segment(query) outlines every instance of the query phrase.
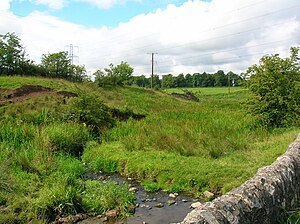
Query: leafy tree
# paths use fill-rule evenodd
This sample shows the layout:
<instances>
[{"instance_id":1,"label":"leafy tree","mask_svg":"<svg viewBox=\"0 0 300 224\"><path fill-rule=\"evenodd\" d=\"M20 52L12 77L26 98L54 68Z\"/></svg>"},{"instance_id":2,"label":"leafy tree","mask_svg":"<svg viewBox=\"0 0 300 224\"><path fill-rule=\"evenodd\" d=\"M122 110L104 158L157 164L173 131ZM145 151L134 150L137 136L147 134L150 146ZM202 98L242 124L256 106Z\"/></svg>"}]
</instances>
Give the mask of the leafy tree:
<instances>
[{"instance_id":1,"label":"leafy tree","mask_svg":"<svg viewBox=\"0 0 300 224\"><path fill-rule=\"evenodd\" d=\"M194 87L200 87L201 85L201 74L199 73L194 73L192 77L193 88Z\"/></svg>"},{"instance_id":2,"label":"leafy tree","mask_svg":"<svg viewBox=\"0 0 300 224\"><path fill-rule=\"evenodd\" d=\"M297 123L299 124L300 112L300 81L299 58L298 56L299 48L291 48L291 53L290 57L284 59L280 58L278 54L262 57L259 64L251 66L247 71L247 75L250 75L249 85L252 97L248 102L250 111L254 114L260 123L269 127L276 127L285 126Z\"/></svg>"},{"instance_id":3,"label":"leafy tree","mask_svg":"<svg viewBox=\"0 0 300 224\"><path fill-rule=\"evenodd\" d=\"M104 71L100 70L98 70L94 73L96 82L98 82L98 85L102 87L107 86L121 86L125 84L131 79L133 71L133 68L126 62L122 61L120 65L115 66L112 64L109 65L109 68L105 68Z\"/></svg>"},{"instance_id":4,"label":"leafy tree","mask_svg":"<svg viewBox=\"0 0 300 224\"><path fill-rule=\"evenodd\" d=\"M188 73L188 74L185 75L185 82L186 86L184 87L193 87L193 79L192 75Z\"/></svg>"},{"instance_id":5,"label":"leafy tree","mask_svg":"<svg viewBox=\"0 0 300 224\"><path fill-rule=\"evenodd\" d=\"M71 64L70 59L67 52L62 51L62 52L55 53L49 54L43 54L42 57L41 63L43 67L47 70L47 76L51 77L62 78L66 79L71 80Z\"/></svg>"},{"instance_id":6,"label":"leafy tree","mask_svg":"<svg viewBox=\"0 0 300 224\"><path fill-rule=\"evenodd\" d=\"M71 80L74 81L80 82L84 80L88 80L88 78L86 74L86 69L84 65L71 65Z\"/></svg>"},{"instance_id":7,"label":"leafy tree","mask_svg":"<svg viewBox=\"0 0 300 224\"><path fill-rule=\"evenodd\" d=\"M162 78L162 88L171 88L175 87L175 80L173 76L171 75L173 74L169 74L167 75L163 75Z\"/></svg>"},{"instance_id":8,"label":"leafy tree","mask_svg":"<svg viewBox=\"0 0 300 224\"><path fill-rule=\"evenodd\" d=\"M143 75L139 76L134 76L133 79L133 84L138 85L136 86L143 87L150 86L150 80Z\"/></svg>"},{"instance_id":9,"label":"leafy tree","mask_svg":"<svg viewBox=\"0 0 300 224\"><path fill-rule=\"evenodd\" d=\"M26 73L25 68L30 66L29 60L25 58L25 50L23 46L21 45L19 37L17 36L13 33L8 33L4 35L0 35L0 74L13 75L13 74L20 75Z\"/></svg>"},{"instance_id":10,"label":"leafy tree","mask_svg":"<svg viewBox=\"0 0 300 224\"><path fill-rule=\"evenodd\" d=\"M87 79L86 73L86 69L84 65L73 65L67 52L62 51L62 52L55 53L49 54L43 54L42 57L41 65L44 70L44 76L59 78L67 79L67 80L80 82Z\"/></svg>"},{"instance_id":11,"label":"leafy tree","mask_svg":"<svg viewBox=\"0 0 300 224\"><path fill-rule=\"evenodd\" d=\"M103 87L112 85L111 82L110 77L109 77L106 75L105 74L102 70L98 69L97 71L93 73L94 78L95 76L95 81L98 85L99 87Z\"/></svg>"},{"instance_id":12,"label":"leafy tree","mask_svg":"<svg viewBox=\"0 0 300 224\"><path fill-rule=\"evenodd\" d=\"M153 75L153 87L154 89L158 89L161 88L161 80L159 79L159 75ZM149 81L151 78L150 76Z\"/></svg>"},{"instance_id":13,"label":"leafy tree","mask_svg":"<svg viewBox=\"0 0 300 224\"><path fill-rule=\"evenodd\" d=\"M201 82L202 80L201 85L203 87L211 87L215 86L215 81L214 77L210 74L203 72L205 73L201 74Z\"/></svg>"},{"instance_id":14,"label":"leafy tree","mask_svg":"<svg viewBox=\"0 0 300 224\"><path fill-rule=\"evenodd\" d=\"M238 75L234 73L231 71L230 71L225 75L228 77L229 77L231 84L235 86L240 86L245 82L245 78L243 77L243 73L240 75Z\"/></svg>"},{"instance_id":15,"label":"leafy tree","mask_svg":"<svg viewBox=\"0 0 300 224\"><path fill-rule=\"evenodd\" d=\"M179 74L176 78L175 76L175 86L178 87L185 87L185 78L183 74Z\"/></svg>"},{"instance_id":16,"label":"leafy tree","mask_svg":"<svg viewBox=\"0 0 300 224\"><path fill-rule=\"evenodd\" d=\"M223 86L227 86L228 81L228 77L225 74L223 70L220 70L218 71L214 74L213 75L214 81L215 79L214 84L214 86L219 86L219 87Z\"/></svg>"}]
</instances>

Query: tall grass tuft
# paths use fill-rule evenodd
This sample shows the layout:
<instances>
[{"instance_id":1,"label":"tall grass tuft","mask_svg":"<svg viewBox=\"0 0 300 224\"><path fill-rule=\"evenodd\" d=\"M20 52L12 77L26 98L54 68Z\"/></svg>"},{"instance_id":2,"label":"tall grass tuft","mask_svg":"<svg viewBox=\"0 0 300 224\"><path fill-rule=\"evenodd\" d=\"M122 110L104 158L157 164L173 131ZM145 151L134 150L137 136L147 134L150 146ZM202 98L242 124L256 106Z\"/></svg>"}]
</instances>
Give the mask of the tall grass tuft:
<instances>
[{"instance_id":1,"label":"tall grass tuft","mask_svg":"<svg viewBox=\"0 0 300 224\"><path fill-rule=\"evenodd\" d=\"M76 156L80 156L82 154L85 144L93 138L86 128L82 125L74 123L56 123L46 126L43 131L45 135L49 137L50 146L54 152L63 152L72 155Z\"/></svg>"}]
</instances>

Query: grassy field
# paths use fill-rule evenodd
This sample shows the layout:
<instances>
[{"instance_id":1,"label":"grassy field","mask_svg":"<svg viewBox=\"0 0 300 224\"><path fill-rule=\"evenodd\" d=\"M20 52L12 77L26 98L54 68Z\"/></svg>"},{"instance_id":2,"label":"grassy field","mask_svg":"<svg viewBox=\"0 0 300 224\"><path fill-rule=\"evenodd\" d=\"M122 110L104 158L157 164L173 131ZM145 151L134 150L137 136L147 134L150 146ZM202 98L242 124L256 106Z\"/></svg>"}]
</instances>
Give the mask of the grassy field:
<instances>
[{"instance_id":1,"label":"grassy field","mask_svg":"<svg viewBox=\"0 0 300 224\"><path fill-rule=\"evenodd\" d=\"M198 88L175 88L165 89L164 92L169 93L176 92L183 93L185 89L186 90L190 91L204 95L227 95L228 97L228 94L244 91L248 91L245 88L241 87L230 87L230 89L227 87L200 87Z\"/></svg>"},{"instance_id":2,"label":"grassy field","mask_svg":"<svg viewBox=\"0 0 300 224\"><path fill-rule=\"evenodd\" d=\"M184 191L201 197L205 189L221 195L239 185L256 173L258 168L270 164L285 151L289 143L293 141L299 131L298 127L269 130L254 125L251 116L247 114L242 103L248 97L248 91L242 88L232 88L229 96L227 88L212 88L190 89L200 98L198 103L175 98L167 93L182 91L178 89L166 90L162 92L132 87L109 89L102 89L90 84L75 84L61 80L15 77L0 77L0 88L17 88L26 84L46 86L58 91L72 91L80 96L76 99L64 99L60 96L42 96L17 102L0 107L0 172L4 174L0 178L0 223L35 221L41 223L54 219L51 214L62 215L73 214L84 211L101 214L110 209L117 209L121 215L125 215L133 201L133 195L128 192L127 186L83 180L84 173L88 170L110 172L117 172L124 176L133 178L141 182L148 191L164 190L170 192ZM101 102L110 107L122 111L146 115L145 119L139 120L131 118L125 121L114 120L114 126L104 125L99 133L95 133L95 128L88 122L106 122L95 119L95 115L106 116ZM80 120L77 113L84 111L86 120ZM87 99L90 104L82 104ZM92 113L86 109L97 112Z\"/></svg>"}]
</instances>

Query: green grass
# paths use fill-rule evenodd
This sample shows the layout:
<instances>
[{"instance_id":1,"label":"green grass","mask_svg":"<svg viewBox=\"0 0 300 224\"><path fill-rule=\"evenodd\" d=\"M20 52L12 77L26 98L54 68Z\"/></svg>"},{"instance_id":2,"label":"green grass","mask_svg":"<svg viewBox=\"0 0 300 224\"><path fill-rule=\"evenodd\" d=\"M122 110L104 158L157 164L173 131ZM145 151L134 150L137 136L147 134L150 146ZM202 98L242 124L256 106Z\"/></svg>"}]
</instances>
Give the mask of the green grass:
<instances>
[{"instance_id":1,"label":"green grass","mask_svg":"<svg viewBox=\"0 0 300 224\"><path fill-rule=\"evenodd\" d=\"M230 87L230 89L227 87L203 87L199 88L174 88L166 89L163 91L169 94L174 93L184 93L185 89L186 90L190 91L197 95L199 98L207 96L212 96L215 98L224 98L226 97L233 98L237 96L240 96L246 93L247 93L247 89L246 89L242 87Z\"/></svg>"},{"instance_id":2,"label":"green grass","mask_svg":"<svg viewBox=\"0 0 300 224\"><path fill-rule=\"evenodd\" d=\"M102 183L92 180L86 181L82 178L88 169L83 165L80 157L87 142L93 139L97 140L96 135L92 133L90 127L78 119L76 113L79 111L73 111L74 107L72 100L64 99L60 96L44 96L30 99L0 107L0 170L1 174L0 181L0 223L49 223L55 219L56 215L63 216L83 212L100 214L115 208L120 216L128 214L128 207L134 203L134 195L128 191L128 186L114 183ZM65 81L57 80L15 77L1 77L1 87L14 88L29 84L46 86L58 90L76 91L81 94L87 90L89 84L83 85L77 85ZM101 107L101 103L93 101L93 106L97 108ZM86 120L93 118L93 110ZM95 91L91 88L90 92Z\"/></svg>"},{"instance_id":3,"label":"green grass","mask_svg":"<svg viewBox=\"0 0 300 224\"><path fill-rule=\"evenodd\" d=\"M190 89L200 98L199 103L178 99L164 92L132 87L109 89L98 88L89 83L76 84L61 80L17 77L0 77L0 88L16 88L26 84L40 85L60 90L89 94L88 100L94 103L87 107L80 103L81 97L76 105L72 99L64 101L60 96L46 96L0 107L0 172L5 174L0 177L0 208L6 208L0 216L0 223L21 222L39 222L44 223L54 219L53 214L64 215L85 211L100 214L110 209L117 209L122 216L128 211L129 205L135 201L132 195L128 193L128 186L121 186L114 183L101 183L93 181L83 181L82 176L88 168L95 171L118 172L124 176L135 178L141 182L148 191L164 190L169 192L182 191L199 196L207 189L221 195L236 187L255 174L258 168L272 163L280 155L284 153L289 143L293 141L299 131L299 127L292 127L285 129L268 130L254 126L252 117L246 113L242 103L248 96L248 90L238 87L232 88L229 96L227 88L210 88ZM110 107L146 115L145 120L131 120L108 123L99 129L101 134L95 131L95 124L105 124L105 107L96 105L102 101ZM169 93L182 90L164 90ZM95 119L96 113L102 119ZM83 166L83 162L88 166Z\"/></svg>"}]
</instances>

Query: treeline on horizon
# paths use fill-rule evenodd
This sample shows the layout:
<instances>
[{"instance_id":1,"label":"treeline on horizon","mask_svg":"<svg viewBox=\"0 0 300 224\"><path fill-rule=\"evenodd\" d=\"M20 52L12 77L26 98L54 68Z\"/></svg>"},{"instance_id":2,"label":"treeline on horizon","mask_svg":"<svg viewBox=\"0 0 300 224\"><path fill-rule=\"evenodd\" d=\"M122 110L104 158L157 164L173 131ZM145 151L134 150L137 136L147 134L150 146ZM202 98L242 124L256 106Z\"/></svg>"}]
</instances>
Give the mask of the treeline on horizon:
<instances>
[{"instance_id":1,"label":"treeline on horizon","mask_svg":"<svg viewBox=\"0 0 300 224\"><path fill-rule=\"evenodd\" d=\"M39 77L60 78L77 82L88 81L92 81L88 75L84 65L74 65L71 60L67 52L61 52L49 54L43 54L42 59L40 64L36 64L26 56L25 48L22 46L20 38L13 33L8 33L4 35L0 34L0 75L41 76ZM119 80L118 85L133 85L141 87L145 87L159 89L159 88L206 87L238 86L242 84L244 78L230 71L226 75L224 71L220 70L215 73L211 74L208 73L180 74L176 76L172 74L164 75L163 74L161 79L157 74L152 77L147 77L144 75L136 76L132 76L133 70L126 62L122 62L120 65L114 66L111 64L109 69L99 70L93 74L96 82L102 82L100 85L104 86L102 81L104 80L104 85L115 83L111 80L117 79Z\"/></svg>"},{"instance_id":2,"label":"treeline on horizon","mask_svg":"<svg viewBox=\"0 0 300 224\"><path fill-rule=\"evenodd\" d=\"M152 83L152 87L156 89L161 88L183 88L206 87L216 87L235 86L239 86L243 84L244 78L230 71L226 75L223 70L220 70L215 73L205 73L207 72L199 73L189 74L183 75L185 74L180 74L176 76L171 74L166 75L162 75L162 79L157 75L153 75L153 79L144 75L138 76L133 76L130 81L129 79L126 85L135 85L141 87L151 87L151 81Z\"/></svg>"}]
</instances>

